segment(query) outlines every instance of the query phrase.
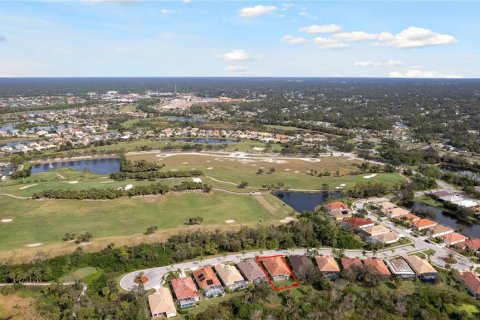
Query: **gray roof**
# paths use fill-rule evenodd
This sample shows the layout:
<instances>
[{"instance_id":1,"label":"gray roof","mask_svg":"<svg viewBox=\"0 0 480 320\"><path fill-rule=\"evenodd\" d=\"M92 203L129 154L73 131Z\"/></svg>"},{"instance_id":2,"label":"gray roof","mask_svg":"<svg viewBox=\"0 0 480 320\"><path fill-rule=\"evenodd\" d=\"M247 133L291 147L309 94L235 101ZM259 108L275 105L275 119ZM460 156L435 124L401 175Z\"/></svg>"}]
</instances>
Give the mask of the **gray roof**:
<instances>
[{"instance_id":1,"label":"gray roof","mask_svg":"<svg viewBox=\"0 0 480 320\"><path fill-rule=\"evenodd\" d=\"M248 259L243 261L242 261L237 264L237 267L249 282L259 278L267 276L265 274L254 259Z\"/></svg>"},{"instance_id":2,"label":"gray roof","mask_svg":"<svg viewBox=\"0 0 480 320\"><path fill-rule=\"evenodd\" d=\"M413 271L405 260L401 258L391 258L393 259L389 259L385 260L385 262L392 273L392 274L397 275L415 275L414 271Z\"/></svg>"}]
</instances>

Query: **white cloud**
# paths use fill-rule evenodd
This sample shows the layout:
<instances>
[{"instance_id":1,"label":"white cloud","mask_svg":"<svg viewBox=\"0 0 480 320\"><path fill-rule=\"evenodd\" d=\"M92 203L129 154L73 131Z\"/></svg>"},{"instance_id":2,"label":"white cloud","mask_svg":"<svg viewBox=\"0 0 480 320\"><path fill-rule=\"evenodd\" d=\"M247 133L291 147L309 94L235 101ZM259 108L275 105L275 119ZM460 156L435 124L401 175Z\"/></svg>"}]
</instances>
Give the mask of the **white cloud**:
<instances>
[{"instance_id":1,"label":"white cloud","mask_svg":"<svg viewBox=\"0 0 480 320\"><path fill-rule=\"evenodd\" d=\"M335 33L341 31L341 26L334 24L328 24L326 25L312 25L300 28L299 31L305 33L310 34L331 33Z\"/></svg>"},{"instance_id":2,"label":"white cloud","mask_svg":"<svg viewBox=\"0 0 480 320\"><path fill-rule=\"evenodd\" d=\"M361 31L355 31L351 32L344 32L335 34L334 37L339 40L344 41L352 42L356 41L377 40L379 40L379 35L377 34L372 34Z\"/></svg>"},{"instance_id":3,"label":"white cloud","mask_svg":"<svg viewBox=\"0 0 480 320\"><path fill-rule=\"evenodd\" d=\"M234 65L230 65L225 67L225 71L235 73L245 73L247 71L246 67L242 66Z\"/></svg>"},{"instance_id":4,"label":"white cloud","mask_svg":"<svg viewBox=\"0 0 480 320\"><path fill-rule=\"evenodd\" d=\"M465 53L460 56L463 59L474 59L478 58L478 55L470 53ZM1 39L1 36L0 38ZM0 41L1 43L1 40Z\"/></svg>"},{"instance_id":5,"label":"white cloud","mask_svg":"<svg viewBox=\"0 0 480 320\"><path fill-rule=\"evenodd\" d=\"M362 61L356 61L354 62L354 66L365 67L387 67L398 66L403 64L403 62L395 60L381 61L364 60Z\"/></svg>"},{"instance_id":6,"label":"white cloud","mask_svg":"<svg viewBox=\"0 0 480 320\"><path fill-rule=\"evenodd\" d=\"M160 13L165 15L167 14L170 14L175 12L175 10L167 9L162 9L161 8Z\"/></svg>"},{"instance_id":7,"label":"white cloud","mask_svg":"<svg viewBox=\"0 0 480 320\"><path fill-rule=\"evenodd\" d=\"M396 34L392 34L387 32L378 33L378 34L359 31L337 33L333 36L338 40L350 42L359 41L376 40L376 45L382 45L391 46L402 49L415 48L420 48L429 46L450 44L455 42L456 40L453 36L445 34L436 33L428 29L416 27L409 27Z\"/></svg>"},{"instance_id":8,"label":"white cloud","mask_svg":"<svg viewBox=\"0 0 480 320\"><path fill-rule=\"evenodd\" d=\"M462 76L454 74L447 74L436 71L425 71L418 68L415 68L408 70L405 72L394 71L389 74L389 77L398 78L461 78Z\"/></svg>"},{"instance_id":9,"label":"white cloud","mask_svg":"<svg viewBox=\"0 0 480 320\"><path fill-rule=\"evenodd\" d=\"M277 6L271 6L257 5L255 6L242 8L239 13L241 17L255 17L264 15L269 14L277 10Z\"/></svg>"},{"instance_id":10,"label":"white cloud","mask_svg":"<svg viewBox=\"0 0 480 320\"><path fill-rule=\"evenodd\" d=\"M320 37L316 37L314 40L314 43L321 47L325 48L334 49L341 49L349 47L349 45L341 42L335 39L332 39Z\"/></svg>"},{"instance_id":11,"label":"white cloud","mask_svg":"<svg viewBox=\"0 0 480 320\"><path fill-rule=\"evenodd\" d=\"M187 4L192 2L190 1L192 0L182 0L182 2Z\"/></svg>"},{"instance_id":12,"label":"white cloud","mask_svg":"<svg viewBox=\"0 0 480 320\"><path fill-rule=\"evenodd\" d=\"M247 53L244 49L236 49L231 51L223 53L224 54L219 55L219 57L227 61L242 61L249 60L251 59L251 55Z\"/></svg>"},{"instance_id":13,"label":"white cloud","mask_svg":"<svg viewBox=\"0 0 480 320\"><path fill-rule=\"evenodd\" d=\"M299 15L308 19L315 20L317 20L317 17L316 16L309 13L305 11L303 11L299 13Z\"/></svg>"},{"instance_id":14,"label":"white cloud","mask_svg":"<svg viewBox=\"0 0 480 320\"><path fill-rule=\"evenodd\" d=\"M286 35L282 38L283 42L290 44L299 44L308 42L309 41L305 38L301 37L297 37L289 35Z\"/></svg>"}]
</instances>

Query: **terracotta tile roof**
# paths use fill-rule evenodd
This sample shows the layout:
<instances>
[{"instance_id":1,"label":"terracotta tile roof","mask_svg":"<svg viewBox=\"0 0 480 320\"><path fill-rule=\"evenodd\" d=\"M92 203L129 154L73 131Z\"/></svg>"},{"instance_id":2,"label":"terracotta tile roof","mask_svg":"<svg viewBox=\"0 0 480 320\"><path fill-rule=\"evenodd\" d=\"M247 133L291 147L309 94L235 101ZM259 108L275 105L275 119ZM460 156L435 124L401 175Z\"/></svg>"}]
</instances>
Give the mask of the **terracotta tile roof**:
<instances>
[{"instance_id":1,"label":"terracotta tile roof","mask_svg":"<svg viewBox=\"0 0 480 320\"><path fill-rule=\"evenodd\" d=\"M363 268L363 266L362 261L358 258L352 258L342 257L341 260L341 262L343 269L347 269L347 270L351 269L356 266L357 267Z\"/></svg>"},{"instance_id":2,"label":"terracotta tile roof","mask_svg":"<svg viewBox=\"0 0 480 320\"><path fill-rule=\"evenodd\" d=\"M476 250L480 249L480 239L469 239L464 242L460 244L459 244L462 248L466 248L472 250Z\"/></svg>"},{"instance_id":3,"label":"terracotta tile roof","mask_svg":"<svg viewBox=\"0 0 480 320\"><path fill-rule=\"evenodd\" d=\"M198 290L192 278L188 277L186 278L180 278L172 279L171 282L172 288L174 292L177 299L179 300L193 298L198 296Z\"/></svg>"},{"instance_id":4,"label":"terracotta tile roof","mask_svg":"<svg viewBox=\"0 0 480 320\"><path fill-rule=\"evenodd\" d=\"M388 244L389 243L398 241L400 238L401 237L400 234L394 231L390 231L390 232L384 234L380 234L372 237L374 239L380 242Z\"/></svg>"},{"instance_id":5,"label":"terracotta tile roof","mask_svg":"<svg viewBox=\"0 0 480 320\"><path fill-rule=\"evenodd\" d=\"M155 293L148 295L148 299L150 310L152 315L164 313L169 314L176 314L176 309L174 301L169 289L164 287L160 287Z\"/></svg>"},{"instance_id":6,"label":"terracotta tile roof","mask_svg":"<svg viewBox=\"0 0 480 320\"><path fill-rule=\"evenodd\" d=\"M465 285L471 292L477 294L475 295L480 295L480 278L473 273L471 272L465 272L460 275L461 280L463 281Z\"/></svg>"},{"instance_id":7,"label":"terracotta tile roof","mask_svg":"<svg viewBox=\"0 0 480 320\"><path fill-rule=\"evenodd\" d=\"M438 224L434 221L427 219L421 219L417 221L415 221L411 224L418 229L427 228L433 227L437 225Z\"/></svg>"},{"instance_id":8,"label":"terracotta tile roof","mask_svg":"<svg viewBox=\"0 0 480 320\"><path fill-rule=\"evenodd\" d=\"M408 210L398 207L386 211L386 215L393 218L394 217L404 216L410 213Z\"/></svg>"},{"instance_id":9,"label":"terracotta tile roof","mask_svg":"<svg viewBox=\"0 0 480 320\"><path fill-rule=\"evenodd\" d=\"M380 205L381 209L385 211L388 210L390 210L397 207L394 203L390 202L382 202Z\"/></svg>"},{"instance_id":10,"label":"terracotta tile roof","mask_svg":"<svg viewBox=\"0 0 480 320\"><path fill-rule=\"evenodd\" d=\"M287 274L291 274L291 273L288 267L282 257L273 257L269 258L266 258L262 260L262 262L267 270L271 276L283 275Z\"/></svg>"},{"instance_id":11,"label":"terracotta tile roof","mask_svg":"<svg viewBox=\"0 0 480 320\"><path fill-rule=\"evenodd\" d=\"M325 207L331 210L336 209L348 209L348 205L342 202L338 201L334 202L332 202L324 205L324 207Z\"/></svg>"},{"instance_id":12,"label":"terracotta tile roof","mask_svg":"<svg viewBox=\"0 0 480 320\"><path fill-rule=\"evenodd\" d=\"M376 236L381 234L385 234L390 232L390 229L389 229L384 226L380 224L381 225L376 225L369 227L363 228L362 230L366 233L371 236Z\"/></svg>"},{"instance_id":13,"label":"terracotta tile roof","mask_svg":"<svg viewBox=\"0 0 480 320\"><path fill-rule=\"evenodd\" d=\"M456 232L454 232L440 237L443 238L445 243L448 245L453 245L468 240L468 237Z\"/></svg>"},{"instance_id":14,"label":"terracotta tile roof","mask_svg":"<svg viewBox=\"0 0 480 320\"><path fill-rule=\"evenodd\" d=\"M340 268L337 262L333 256L316 256L315 259L319 269L322 272L340 272Z\"/></svg>"},{"instance_id":15,"label":"terracotta tile roof","mask_svg":"<svg viewBox=\"0 0 480 320\"><path fill-rule=\"evenodd\" d=\"M344 222L354 227L360 228L359 227L372 225L375 223L371 220L369 219L360 218L356 217L356 218L347 219L343 220Z\"/></svg>"},{"instance_id":16,"label":"terracotta tile roof","mask_svg":"<svg viewBox=\"0 0 480 320\"><path fill-rule=\"evenodd\" d=\"M387 276L391 275L391 274L384 262L382 260L375 258L367 258L363 260L364 265L372 267L378 275Z\"/></svg>"},{"instance_id":17,"label":"terracotta tile roof","mask_svg":"<svg viewBox=\"0 0 480 320\"><path fill-rule=\"evenodd\" d=\"M219 280L210 266L205 266L192 272L193 277L194 277L199 285L202 289L206 289L212 286L221 286L221 284Z\"/></svg>"}]
</instances>

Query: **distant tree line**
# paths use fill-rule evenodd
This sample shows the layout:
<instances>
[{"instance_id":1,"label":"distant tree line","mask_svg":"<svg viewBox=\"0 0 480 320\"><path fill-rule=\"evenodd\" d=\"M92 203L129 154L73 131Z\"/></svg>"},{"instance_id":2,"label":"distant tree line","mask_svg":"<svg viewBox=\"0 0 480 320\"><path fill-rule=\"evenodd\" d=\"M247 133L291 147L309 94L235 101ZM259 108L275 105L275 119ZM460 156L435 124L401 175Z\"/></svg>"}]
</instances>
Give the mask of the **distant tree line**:
<instances>
[{"instance_id":1,"label":"distant tree line","mask_svg":"<svg viewBox=\"0 0 480 320\"><path fill-rule=\"evenodd\" d=\"M200 170L183 170L175 171L172 170L168 171L159 171L137 172L122 172L112 173L110 176L111 179L121 180L130 179L142 180L149 179L156 179L179 178L184 178L189 177L202 176L203 172Z\"/></svg>"},{"instance_id":2,"label":"distant tree line","mask_svg":"<svg viewBox=\"0 0 480 320\"><path fill-rule=\"evenodd\" d=\"M189 190L199 190L210 191L209 186L199 183L185 181L177 185L170 187L167 185L160 183L156 183L144 186L135 186L128 190L120 189L96 189L96 188L84 190L46 190L32 194L32 199L65 199L84 200L88 199L93 200L111 200L126 196L130 197L142 195L160 194L163 195L171 191L175 192Z\"/></svg>"}]
</instances>

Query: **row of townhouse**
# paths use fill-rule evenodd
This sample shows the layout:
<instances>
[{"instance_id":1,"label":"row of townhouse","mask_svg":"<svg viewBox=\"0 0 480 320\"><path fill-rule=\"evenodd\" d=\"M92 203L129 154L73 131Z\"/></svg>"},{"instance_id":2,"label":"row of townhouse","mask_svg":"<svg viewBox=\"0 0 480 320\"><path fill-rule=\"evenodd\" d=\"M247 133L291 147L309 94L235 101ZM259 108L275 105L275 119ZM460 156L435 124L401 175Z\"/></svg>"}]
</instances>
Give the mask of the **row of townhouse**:
<instances>
[{"instance_id":1,"label":"row of townhouse","mask_svg":"<svg viewBox=\"0 0 480 320\"><path fill-rule=\"evenodd\" d=\"M421 218L413 214L409 211L403 208L399 207L395 204L391 202L384 202L377 204L383 215L384 215L394 221L401 222L415 230L424 233L433 238L441 239L447 246L453 246L458 245L468 240L468 237L456 232L451 228L438 223L432 220L424 218Z\"/></svg>"}]
</instances>

